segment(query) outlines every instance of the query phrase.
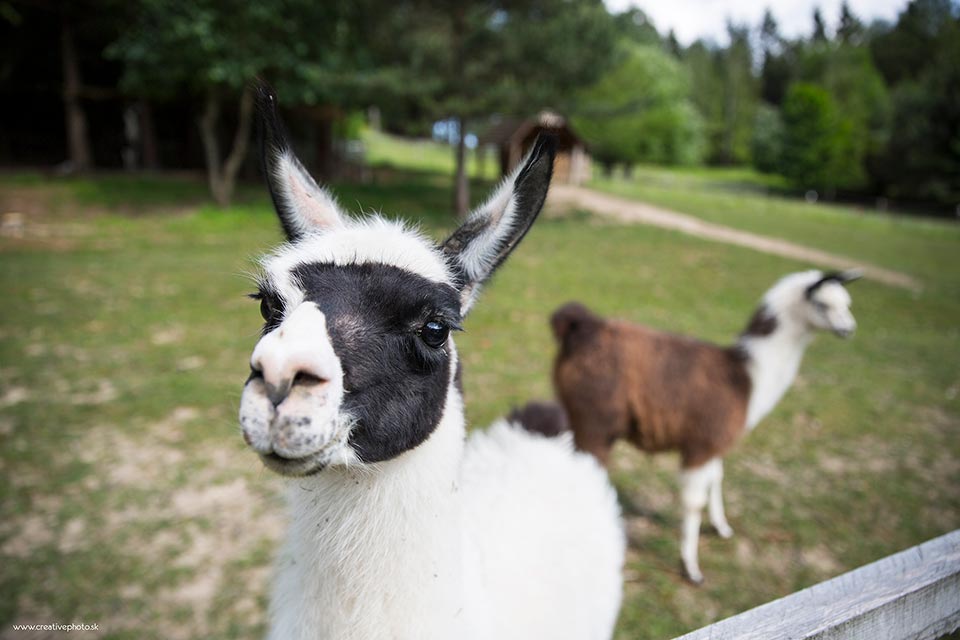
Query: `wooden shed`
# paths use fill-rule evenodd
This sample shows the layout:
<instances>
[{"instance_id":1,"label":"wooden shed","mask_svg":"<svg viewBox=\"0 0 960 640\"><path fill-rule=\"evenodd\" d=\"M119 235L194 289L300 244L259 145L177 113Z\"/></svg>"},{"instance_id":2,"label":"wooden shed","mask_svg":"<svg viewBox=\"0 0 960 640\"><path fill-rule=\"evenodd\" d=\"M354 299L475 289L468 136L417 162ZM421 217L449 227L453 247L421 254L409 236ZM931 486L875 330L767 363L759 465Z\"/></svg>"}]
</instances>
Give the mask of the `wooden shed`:
<instances>
[{"instance_id":1,"label":"wooden shed","mask_svg":"<svg viewBox=\"0 0 960 640\"><path fill-rule=\"evenodd\" d=\"M558 148L554 164L553 181L561 183L578 185L590 179L591 173L591 160L585 143L573 130L566 119L554 112L544 111L532 118L526 119L505 118L494 124L480 139L480 145L495 145L498 151L501 174L505 176L513 170L529 150L540 133L550 133L558 137Z\"/></svg>"}]
</instances>

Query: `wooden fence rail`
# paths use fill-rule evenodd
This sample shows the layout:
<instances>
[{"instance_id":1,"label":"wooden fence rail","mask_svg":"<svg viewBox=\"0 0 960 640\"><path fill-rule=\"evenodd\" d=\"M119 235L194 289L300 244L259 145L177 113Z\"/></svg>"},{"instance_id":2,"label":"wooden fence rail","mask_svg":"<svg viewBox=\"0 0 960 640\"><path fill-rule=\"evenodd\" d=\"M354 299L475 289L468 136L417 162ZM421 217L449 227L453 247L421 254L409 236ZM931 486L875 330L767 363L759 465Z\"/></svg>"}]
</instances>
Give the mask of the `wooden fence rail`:
<instances>
[{"instance_id":1,"label":"wooden fence rail","mask_svg":"<svg viewBox=\"0 0 960 640\"><path fill-rule=\"evenodd\" d=\"M803 590L687 634L676 640L806 640L810 639L885 640L933 640L960 628L960 529Z\"/></svg>"}]
</instances>

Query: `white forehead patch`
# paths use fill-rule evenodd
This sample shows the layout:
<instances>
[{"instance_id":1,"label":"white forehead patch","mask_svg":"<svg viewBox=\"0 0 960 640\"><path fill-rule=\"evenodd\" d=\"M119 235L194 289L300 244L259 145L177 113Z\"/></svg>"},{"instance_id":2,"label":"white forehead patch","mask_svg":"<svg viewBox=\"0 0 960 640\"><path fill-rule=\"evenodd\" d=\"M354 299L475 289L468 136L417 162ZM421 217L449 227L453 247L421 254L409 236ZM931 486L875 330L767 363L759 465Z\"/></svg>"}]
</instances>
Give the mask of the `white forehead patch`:
<instances>
[{"instance_id":1,"label":"white forehead patch","mask_svg":"<svg viewBox=\"0 0 960 640\"><path fill-rule=\"evenodd\" d=\"M803 299L805 290L823 276L822 272L818 270L810 270L785 275L767 291L763 297L763 302L772 309L785 309Z\"/></svg>"},{"instance_id":2,"label":"white forehead patch","mask_svg":"<svg viewBox=\"0 0 960 640\"><path fill-rule=\"evenodd\" d=\"M826 305L831 308L848 308L851 303L851 297L845 287L839 283L835 282L827 282L816 289L813 295L814 299Z\"/></svg>"},{"instance_id":3,"label":"white forehead patch","mask_svg":"<svg viewBox=\"0 0 960 640\"><path fill-rule=\"evenodd\" d=\"M292 276L292 271L301 264L322 263L343 266L370 263L390 265L419 275L433 282L453 284L453 278L448 266L432 242L419 232L408 227L401 222L387 220L377 215L361 220L352 220L343 228L305 236L296 242L282 245L272 253L263 257L260 262L269 279L289 306L299 304L303 298L303 292Z\"/></svg>"}]
</instances>

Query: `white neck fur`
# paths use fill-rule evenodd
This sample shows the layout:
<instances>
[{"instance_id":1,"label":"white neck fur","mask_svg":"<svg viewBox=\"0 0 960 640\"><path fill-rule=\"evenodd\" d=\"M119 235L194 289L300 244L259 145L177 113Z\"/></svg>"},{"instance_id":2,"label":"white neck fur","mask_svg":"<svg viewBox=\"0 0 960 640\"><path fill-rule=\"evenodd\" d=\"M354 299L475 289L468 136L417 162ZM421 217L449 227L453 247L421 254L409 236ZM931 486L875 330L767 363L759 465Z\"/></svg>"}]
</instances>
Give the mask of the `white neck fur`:
<instances>
[{"instance_id":1,"label":"white neck fur","mask_svg":"<svg viewBox=\"0 0 960 640\"><path fill-rule=\"evenodd\" d=\"M748 355L747 368L751 381L751 391L747 413L746 428L751 430L773 409L795 380L803 355L813 336L811 330L777 314L778 326L770 335L764 336L747 335L741 338L738 345Z\"/></svg>"},{"instance_id":2,"label":"white neck fur","mask_svg":"<svg viewBox=\"0 0 960 640\"><path fill-rule=\"evenodd\" d=\"M443 417L431 436L419 446L394 459L368 467L332 467L310 477L290 481L289 499L292 516L287 540L278 562L278 572L271 609L271 640L416 638L441 639L465 637L463 609L462 534L458 481L465 436L462 399L452 384L447 394Z\"/></svg>"},{"instance_id":3,"label":"white neck fur","mask_svg":"<svg viewBox=\"0 0 960 640\"><path fill-rule=\"evenodd\" d=\"M747 354L747 369L752 382L747 414L746 427L750 431L773 409L795 380L804 352L814 336L814 330L809 321L806 312L806 288L822 276L820 271L811 270L788 275L780 279L764 296L758 312L775 322L773 331L767 334L746 333L739 338L738 347Z\"/></svg>"}]
</instances>

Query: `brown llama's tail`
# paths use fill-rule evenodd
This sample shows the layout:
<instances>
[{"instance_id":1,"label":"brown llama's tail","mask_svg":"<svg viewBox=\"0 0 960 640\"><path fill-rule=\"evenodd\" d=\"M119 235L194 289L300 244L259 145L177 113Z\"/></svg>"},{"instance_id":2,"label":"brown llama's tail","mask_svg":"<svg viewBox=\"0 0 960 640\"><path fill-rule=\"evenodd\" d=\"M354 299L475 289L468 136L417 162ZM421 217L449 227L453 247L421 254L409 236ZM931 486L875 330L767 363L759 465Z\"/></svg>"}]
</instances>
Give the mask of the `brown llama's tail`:
<instances>
[{"instance_id":1,"label":"brown llama's tail","mask_svg":"<svg viewBox=\"0 0 960 640\"><path fill-rule=\"evenodd\" d=\"M520 425L527 431L540 434L549 437L554 437L570 430L569 422L565 411L559 403L552 401L532 401L521 407L513 409L507 418L509 422Z\"/></svg>"}]
</instances>

